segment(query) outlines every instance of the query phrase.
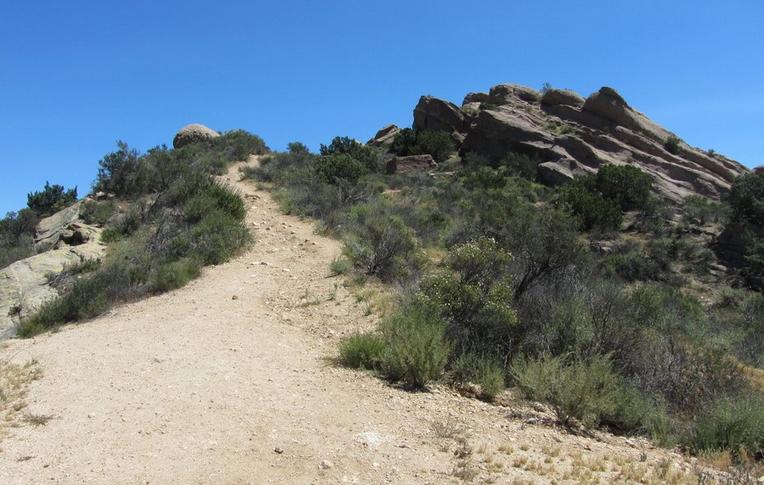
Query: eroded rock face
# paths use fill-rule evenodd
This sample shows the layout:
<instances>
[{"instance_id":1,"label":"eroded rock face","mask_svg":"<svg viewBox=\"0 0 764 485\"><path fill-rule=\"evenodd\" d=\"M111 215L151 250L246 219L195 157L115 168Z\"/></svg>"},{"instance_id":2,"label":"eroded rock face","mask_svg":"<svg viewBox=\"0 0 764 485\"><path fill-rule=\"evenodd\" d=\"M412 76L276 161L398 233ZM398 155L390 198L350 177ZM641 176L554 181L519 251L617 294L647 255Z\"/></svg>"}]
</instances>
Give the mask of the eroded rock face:
<instances>
[{"instance_id":1,"label":"eroded rock face","mask_svg":"<svg viewBox=\"0 0 764 485\"><path fill-rule=\"evenodd\" d=\"M399 173L409 174L419 172L428 172L436 168L437 164L434 160L432 156L428 154L416 155L396 157L387 162L386 170L388 174Z\"/></svg>"},{"instance_id":2,"label":"eroded rock face","mask_svg":"<svg viewBox=\"0 0 764 485\"><path fill-rule=\"evenodd\" d=\"M396 135L401 131L399 127L393 124L385 127L379 130L372 139L367 142L368 145L377 147L381 147L388 146L392 144Z\"/></svg>"},{"instance_id":3,"label":"eroded rock face","mask_svg":"<svg viewBox=\"0 0 764 485\"><path fill-rule=\"evenodd\" d=\"M451 133L453 138L459 142L463 140L463 134L467 127L465 114L457 106L452 103L429 96L422 96L414 110L414 120L413 127L417 130L432 130L445 131Z\"/></svg>"},{"instance_id":4,"label":"eroded rock face","mask_svg":"<svg viewBox=\"0 0 764 485\"><path fill-rule=\"evenodd\" d=\"M81 201L40 221L36 230L35 244L38 254L15 262L0 271L0 340L13 336L19 320L30 316L42 304L56 296L58 292L48 284L48 277L62 272L65 268L73 266L87 259L97 259L103 256L105 248L99 241L100 229L85 224L79 217Z\"/></svg>"},{"instance_id":5,"label":"eroded rock face","mask_svg":"<svg viewBox=\"0 0 764 485\"><path fill-rule=\"evenodd\" d=\"M192 143L204 142L208 142L220 136L218 132L200 124L189 124L178 131L173 140L173 147L177 149Z\"/></svg>"},{"instance_id":6,"label":"eroded rock face","mask_svg":"<svg viewBox=\"0 0 764 485\"><path fill-rule=\"evenodd\" d=\"M546 183L558 184L580 175L594 173L604 164L629 164L637 166L653 178L656 191L666 199L678 201L687 196L695 194L718 200L730 187L733 179L750 171L738 162L717 154L712 155L681 142L675 153L669 153L664 147L665 141L673 134L630 106L613 88L604 87L586 99L569 90L550 89L542 95L532 89L512 84L503 84L492 87L488 93L469 93L460 108L448 102L427 96L421 98L414 111L414 129L436 129L452 133L462 153L475 152L492 159L501 160L512 150L536 155L539 160L539 178Z\"/></svg>"}]
</instances>

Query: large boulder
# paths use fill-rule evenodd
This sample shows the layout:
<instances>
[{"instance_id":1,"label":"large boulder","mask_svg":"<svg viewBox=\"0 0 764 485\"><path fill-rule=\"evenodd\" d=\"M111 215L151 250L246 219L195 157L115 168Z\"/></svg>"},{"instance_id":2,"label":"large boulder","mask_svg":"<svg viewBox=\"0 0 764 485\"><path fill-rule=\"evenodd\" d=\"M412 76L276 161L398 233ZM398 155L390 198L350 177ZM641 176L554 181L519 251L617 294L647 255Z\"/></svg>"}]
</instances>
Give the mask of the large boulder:
<instances>
[{"instance_id":1,"label":"large boulder","mask_svg":"<svg viewBox=\"0 0 764 485\"><path fill-rule=\"evenodd\" d=\"M427 154L415 155L395 157L388 161L386 167L387 174L401 173L406 174L421 172L428 172L437 168L437 164L431 155Z\"/></svg>"},{"instance_id":2,"label":"large boulder","mask_svg":"<svg viewBox=\"0 0 764 485\"><path fill-rule=\"evenodd\" d=\"M429 96L422 96L414 110L414 119L413 128L416 130L426 130L424 129L443 131L453 134L461 134L466 130L467 126L464 114L457 106L452 103Z\"/></svg>"},{"instance_id":3,"label":"large boulder","mask_svg":"<svg viewBox=\"0 0 764 485\"><path fill-rule=\"evenodd\" d=\"M221 135L217 132L201 124L189 124L178 131L173 140L173 147L177 149L190 144L202 142L208 143Z\"/></svg>"},{"instance_id":4,"label":"large boulder","mask_svg":"<svg viewBox=\"0 0 764 485\"><path fill-rule=\"evenodd\" d=\"M543 94L540 101L544 105L554 106L559 105L567 105L577 107L582 107L585 101L584 98L571 90L555 89L548 89Z\"/></svg>"}]
</instances>

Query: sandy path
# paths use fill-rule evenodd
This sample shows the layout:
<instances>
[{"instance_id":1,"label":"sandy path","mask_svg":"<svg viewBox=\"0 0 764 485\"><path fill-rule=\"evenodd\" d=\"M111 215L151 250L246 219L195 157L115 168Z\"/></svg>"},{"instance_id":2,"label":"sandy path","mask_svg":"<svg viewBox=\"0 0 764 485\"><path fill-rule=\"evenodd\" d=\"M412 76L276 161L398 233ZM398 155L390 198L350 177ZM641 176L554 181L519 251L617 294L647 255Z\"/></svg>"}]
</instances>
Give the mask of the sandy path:
<instances>
[{"instance_id":1,"label":"sandy path","mask_svg":"<svg viewBox=\"0 0 764 485\"><path fill-rule=\"evenodd\" d=\"M666 458L666 452L647 449L645 443L579 438L507 417L507 409L454 395L442 388L430 393L409 393L391 387L369 375L335 367L329 360L341 335L373 323L352 295L328 275L328 262L341 251L338 242L314 235L312 224L279 213L269 195L238 179L235 166L226 178L244 194L251 207L247 219L258 239L252 249L234 261L205 270L203 276L182 289L121 307L96 320L29 340L11 340L0 356L18 361L37 359L45 376L30 386L28 412L54 416L45 426L21 426L0 443L0 484L33 483L440 483L458 480L451 475L456 463L454 440L437 436L431 424L454 418L469 427L474 453L465 459L481 477L507 483L518 477L541 483L575 468L582 452L592 459L617 456L636 462L645 447L648 464Z\"/></svg>"}]
</instances>

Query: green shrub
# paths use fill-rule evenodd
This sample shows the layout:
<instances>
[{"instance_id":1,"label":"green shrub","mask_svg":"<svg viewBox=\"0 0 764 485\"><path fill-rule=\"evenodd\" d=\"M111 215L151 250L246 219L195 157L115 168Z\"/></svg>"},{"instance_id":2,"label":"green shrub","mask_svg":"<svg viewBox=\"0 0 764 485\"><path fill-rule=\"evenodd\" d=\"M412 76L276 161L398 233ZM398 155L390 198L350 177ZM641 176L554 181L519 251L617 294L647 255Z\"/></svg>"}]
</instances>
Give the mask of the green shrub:
<instances>
[{"instance_id":1,"label":"green shrub","mask_svg":"<svg viewBox=\"0 0 764 485\"><path fill-rule=\"evenodd\" d=\"M223 158L229 161L245 161L249 155L260 155L270 152L263 139L244 130L233 130L225 132L219 137L214 139L212 145L213 150L219 152Z\"/></svg>"},{"instance_id":2,"label":"green shrub","mask_svg":"<svg viewBox=\"0 0 764 485\"><path fill-rule=\"evenodd\" d=\"M647 203L651 193L652 179L638 168L630 165L605 165L600 167L596 176L596 189L606 199L614 202L623 211L642 209Z\"/></svg>"},{"instance_id":3,"label":"green shrub","mask_svg":"<svg viewBox=\"0 0 764 485\"><path fill-rule=\"evenodd\" d=\"M505 389L505 369L495 359L474 354L461 354L451 365L454 381L462 383L471 383L479 385L485 398L492 399Z\"/></svg>"},{"instance_id":4,"label":"green shrub","mask_svg":"<svg viewBox=\"0 0 764 485\"><path fill-rule=\"evenodd\" d=\"M28 208L32 210L41 217L45 217L51 215L76 202L77 198L77 187L67 190L61 185L51 185L46 181L45 185L42 191L33 192L28 194L27 199Z\"/></svg>"},{"instance_id":5,"label":"green shrub","mask_svg":"<svg viewBox=\"0 0 764 485\"><path fill-rule=\"evenodd\" d=\"M426 130L416 131L408 128L404 128L396 135L390 148L391 152L401 156L426 154L430 154L436 162L440 163L444 161L453 153L455 148L454 143L451 137L447 132L434 130Z\"/></svg>"},{"instance_id":6,"label":"green shrub","mask_svg":"<svg viewBox=\"0 0 764 485\"><path fill-rule=\"evenodd\" d=\"M621 211L616 203L606 198L599 193L590 190L585 183L572 182L564 187L562 193L561 200L572 212L580 217L583 227L588 230L594 229L605 230L616 230L620 228L623 216Z\"/></svg>"},{"instance_id":7,"label":"green shrub","mask_svg":"<svg viewBox=\"0 0 764 485\"><path fill-rule=\"evenodd\" d=\"M742 395L733 397L723 397L710 405L708 409L696 418L694 425L685 440L685 444L694 452L713 451L729 451L739 458L741 453L745 452L748 456L761 457L764 452L764 400L761 395Z\"/></svg>"},{"instance_id":8,"label":"green shrub","mask_svg":"<svg viewBox=\"0 0 764 485\"><path fill-rule=\"evenodd\" d=\"M114 194L121 197L126 197L148 192L153 179L150 167L135 149L130 149L124 141L117 141L118 150L108 154L100 160L97 179L94 185L94 191L101 191Z\"/></svg>"},{"instance_id":9,"label":"green shrub","mask_svg":"<svg viewBox=\"0 0 764 485\"><path fill-rule=\"evenodd\" d=\"M192 227L190 231L191 248L188 255L197 257L205 264L219 264L228 260L233 256L250 241L249 231L242 223L230 214L217 210L208 214L197 224Z\"/></svg>"},{"instance_id":10,"label":"green shrub","mask_svg":"<svg viewBox=\"0 0 764 485\"><path fill-rule=\"evenodd\" d=\"M628 282L638 281L661 280L664 276L663 269L657 261L637 251L628 251L630 252L608 255L604 261L605 265L608 269Z\"/></svg>"},{"instance_id":11,"label":"green shrub","mask_svg":"<svg viewBox=\"0 0 764 485\"><path fill-rule=\"evenodd\" d=\"M607 417L615 415L617 408L618 396L622 389L622 384L619 377L613 370L609 359L602 356L595 356L589 361L561 356L552 357L547 355L537 359L519 358L511 365L511 374L516 384L529 399L550 404L560 422L567 426L571 424L574 417L586 427L601 424Z\"/></svg>"},{"instance_id":12,"label":"green shrub","mask_svg":"<svg viewBox=\"0 0 764 485\"><path fill-rule=\"evenodd\" d=\"M686 223L703 226L708 223L716 223L724 221L727 217L726 211L726 207L721 204L713 202L703 196L692 195L685 197L683 201L684 219Z\"/></svg>"},{"instance_id":13,"label":"green shrub","mask_svg":"<svg viewBox=\"0 0 764 485\"><path fill-rule=\"evenodd\" d=\"M349 260L344 258L339 257L332 260L330 264L330 269L333 275L342 275L348 273L352 268L352 264Z\"/></svg>"},{"instance_id":14,"label":"green shrub","mask_svg":"<svg viewBox=\"0 0 764 485\"><path fill-rule=\"evenodd\" d=\"M109 299L108 290L110 283L107 273L97 273L91 276L75 281L69 291L42 305L33 316L21 322L17 330L17 335L25 339L59 324L93 318L107 310L109 306Z\"/></svg>"},{"instance_id":15,"label":"green shrub","mask_svg":"<svg viewBox=\"0 0 764 485\"><path fill-rule=\"evenodd\" d=\"M381 363L382 371L391 381L401 381L407 385L416 388L422 388L431 382L439 379L442 375L450 353L450 347L444 336L444 325L438 315L430 309L422 306L406 306L398 311L384 323L383 330L387 344Z\"/></svg>"},{"instance_id":16,"label":"green shrub","mask_svg":"<svg viewBox=\"0 0 764 485\"><path fill-rule=\"evenodd\" d=\"M422 264L422 259L418 249L418 242L412 230L397 216L389 216L374 208L366 207L358 207L348 229L348 237L345 243L344 252L348 259L358 268L366 274L376 276L386 281L406 279L419 270Z\"/></svg>"},{"instance_id":17,"label":"green shrub","mask_svg":"<svg viewBox=\"0 0 764 485\"><path fill-rule=\"evenodd\" d=\"M665 150L672 154L677 154L679 151L681 140L674 135L670 135L664 142L664 146Z\"/></svg>"},{"instance_id":18,"label":"green shrub","mask_svg":"<svg viewBox=\"0 0 764 485\"><path fill-rule=\"evenodd\" d=\"M516 339L517 315L512 306L513 298L512 286L506 272L512 257L494 241L487 238L454 247L445 261L445 271L424 278L420 284L421 291L418 302L436 309L447 324L446 335L460 354L475 353L500 358L512 350Z\"/></svg>"},{"instance_id":19,"label":"green shrub","mask_svg":"<svg viewBox=\"0 0 764 485\"><path fill-rule=\"evenodd\" d=\"M39 217L35 212L30 209L23 209L18 212L10 212L4 218L0 219L0 269L14 262L25 258L35 254L34 241L35 229L39 221Z\"/></svg>"},{"instance_id":20,"label":"green shrub","mask_svg":"<svg viewBox=\"0 0 764 485\"><path fill-rule=\"evenodd\" d=\"M246 208L243 199L228 187L218 182L212 182L191 198L185 203L184 210L186 219L190 222L197 222L213 211L218 210L226 214L239 221L243 220L246 214Z\"/></svg>"},{"instance_id":21,"label":"green shrub","mask_svg":"<svg viewBox=\"0 0 764 485\"><path fill-rule=\"evenodd\" d=\"M88 224L102 226L106 224L115 213L117 209L113 201L95 201L89 200L81 205L80 217Z\"/></svg>"},{"instance_id":22,"label":"green shrub","mask_svg":"<svg viewBox=\"0 0 764 485\"><path fill-rule=\"evenodd\" d=\"M336 184L343 180L353 184L357 182L359 178L368 173L368 169L360 162L351 156L346 154L333 154L319 157L314 162L313 167L316 173L327 183Z\"/></svg>"},{"instance_id":23,"label":"green shrub","mask_svg":"<svg viewBox=\"0 0 764 485\"><path fill-rule=\"evenodd\" d=\"M386 343L381 335L369 333L360 333L349 336L341 341L340 346L340 362L347 367L371 370L380 368L386 348Z\"/></svg>"},{"instance_id":24,"label":"green shrub","mask_svg":"<svg viewBox=\"0 0 764 485\"><path fill-rule=\"evenodd\" d=\"M161 293L182 287L195 278L200 274L201 264L193 258L184 258L180 260L162 264L157 269L153 277L152 285L155 292Z\"/></svg>"},{"instance_id":25,"label":"green shrub","mask_svg":"<svg viewBox=\"0 0 764 485\"><path fill-rule=\"evenodd\" d=\"M320 147L320 153L322 157L328 157L336 155L346 155L355 160L364 168L365 172L377 172L381 171L381 166L380 155L377 149L362 144L348 137L335 137L328 146L322 144Z\"/></svg>"},{"instance_id":26,"label":"green shrub","mask_svg":"<svg viewBox=\"0 0 764 485\"><path fill-rule=\"evenodd\" d=\"M102 232L101 237L102 242L108 243L113 242L130 235L134 233L141 225L143 218L142 210L137 206L132 206L123 214L116 218L113 224Z\"/></svg>"}]
</instances>

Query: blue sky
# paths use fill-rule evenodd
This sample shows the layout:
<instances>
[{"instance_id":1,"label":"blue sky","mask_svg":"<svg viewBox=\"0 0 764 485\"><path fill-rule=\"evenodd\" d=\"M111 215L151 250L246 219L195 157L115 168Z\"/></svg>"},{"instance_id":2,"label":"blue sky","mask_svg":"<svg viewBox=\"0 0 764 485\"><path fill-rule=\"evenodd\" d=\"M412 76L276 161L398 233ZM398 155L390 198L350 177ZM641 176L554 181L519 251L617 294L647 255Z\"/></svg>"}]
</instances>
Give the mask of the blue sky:
<instances>
[{"instance_id":1,"label":"blue sky","mask_svg":"<svg viewBox=\"0 0 764 485\"><path fill-rule=\"evenodd\" d=\"M281 149L290 141L300 140L314 148L338 134L366 140L380 127L392 122L409 126L418 96L430 93L459 103L468 91L483 91L500 82L514 82L538 88L545 82L587 95L604 85L615 87L631 104L694 145L714 149L751 166L764 164L764 1L746 1L451 1L220 1L55 1L15 2L4 0L0 3L0 165L0 213L25 206L27 192L38 189L48 180L88 192L100 159L119 138L142 150L171 141L176 130L189 122L199 122L220 130L243 128L262 136L272 148Z\"/></svg>"}]
</instances>

